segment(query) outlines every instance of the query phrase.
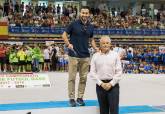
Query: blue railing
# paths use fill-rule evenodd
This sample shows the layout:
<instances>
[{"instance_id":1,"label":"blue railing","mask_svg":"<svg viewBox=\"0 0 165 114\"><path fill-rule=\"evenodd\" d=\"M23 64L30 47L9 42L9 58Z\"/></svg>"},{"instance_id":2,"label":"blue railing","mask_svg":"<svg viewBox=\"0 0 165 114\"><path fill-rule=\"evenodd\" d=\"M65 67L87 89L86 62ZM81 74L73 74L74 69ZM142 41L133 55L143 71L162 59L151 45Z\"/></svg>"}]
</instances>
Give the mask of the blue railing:
<instances>
[{"instance_id":1,"label":"blue railing","mask_svg":"<svg viewBox=\"0 0 165 114\"><path fill-rule=\"evenodd\" d=\"M165 35L165 29L95 29L94 32L94 34L99 35L137 35L144 36L142 35L147 36L156 36ZM23 34L21 33L26 34L62 34L65 29L66 28L59 28L61 27L56 28L44 27L9 27L9 32L13 34Z\"/></svg>"}]
</instances>

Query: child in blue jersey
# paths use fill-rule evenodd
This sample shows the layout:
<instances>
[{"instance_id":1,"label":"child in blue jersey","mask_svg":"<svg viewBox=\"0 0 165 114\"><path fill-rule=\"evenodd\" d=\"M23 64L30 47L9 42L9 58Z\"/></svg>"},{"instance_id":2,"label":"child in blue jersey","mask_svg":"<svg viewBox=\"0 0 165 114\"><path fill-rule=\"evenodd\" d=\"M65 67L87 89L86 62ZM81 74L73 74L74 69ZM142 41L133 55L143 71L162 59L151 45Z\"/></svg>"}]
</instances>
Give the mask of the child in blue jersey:
<instances>
[{"instance_id":1,"label":"child in blue jersey","mask_svg":"<svg viewBox=\"0 0 165 114\"><path fill-rule=\"evenodd\" d=\"M65 63L63 55L60 55L58 60L60 71L64 71L64 65Z\"/></svg>"},{"instance_id":2,"label":"child in blue jersey","mask_svg":"<svg viewBox=\"0 0 165 114\"><path fill-rule=\"evenodd\" d=\"M145 63L144 68L145 75L146 74L151 74L153 69L152 70L152 66L148 63Z\"/></svg>"},{"instance_id":3,"label":"child in blue jersey","mask_svg":"<svg viewBox=\"0 0 165 114\"><path fill-rule=\"evenodd\" d=\"M132 64L128 64L127 67L127 71L125 71L129 74L133 73L133 65Z\"/></svg>"},{"instance_id":4,"label":"child in blue jersey","mask_svg":"<svg viewBox=\"0 0 165 114\"><path fill-rule=\"evenodd\" d=\"M160 52L156 49L154 51L153 57L153 61L155 65L159 65L161 60L161 56Z\"/></svg>"},{"instance_id":5,"label":"child in blue jersey","mask_svg":"<svg viewBox=\"0 0 165 114\"><path fill-rule=\"evenodd\" d=\"M144 56L145 62L150 63L150 55L148 51L144 53Z\"/></svg>"},{"instance_id":6,"label":"child in blue jersey","mask_svg":"<svg viewBox=\"0 0 165 114\"><path fill-rule=\"evenodd\" d=\"M64 71L68 71L68 55L66 54L64 54Z\"/></svg>"},{"instance_id":7,"label":"child in blue jersey","mask_svg":"<svg viewBox=\"0 0 165 114\"><path fill-rule=\"evenodd\" d=\"M162 53L162 65L164 68L165 71L165 53Z\"/></svg>"}]
</instances>

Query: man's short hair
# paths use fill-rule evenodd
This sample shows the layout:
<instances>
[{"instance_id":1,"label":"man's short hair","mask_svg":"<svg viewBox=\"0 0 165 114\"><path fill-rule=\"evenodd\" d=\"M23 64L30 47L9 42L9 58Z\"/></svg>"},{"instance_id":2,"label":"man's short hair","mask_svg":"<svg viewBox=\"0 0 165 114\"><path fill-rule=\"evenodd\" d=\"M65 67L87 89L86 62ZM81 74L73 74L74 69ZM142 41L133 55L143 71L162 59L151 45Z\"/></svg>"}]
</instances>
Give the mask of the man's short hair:
<instances>
[{"instance_id":1,"label":"man's short hair","mask_svg":"<svg viewBox=\"0 0 165 114\"><path fill-rule=\"evenodd\" d=\"M101 36L100 41L103 39L107 39L107 41L111 43L111 40L109 36L105 35L103 36Z\"/></svg>"},{"instance_id":2,"label":"man's short hair","mask_svg":"<svg viewBox=\"0 0 165 114\"><path fill-rule=\"evenodd\" d=\"M81 9L88 9L90 12L90 7L88 6L82 6Z\"/></svg>"}]
</instances>

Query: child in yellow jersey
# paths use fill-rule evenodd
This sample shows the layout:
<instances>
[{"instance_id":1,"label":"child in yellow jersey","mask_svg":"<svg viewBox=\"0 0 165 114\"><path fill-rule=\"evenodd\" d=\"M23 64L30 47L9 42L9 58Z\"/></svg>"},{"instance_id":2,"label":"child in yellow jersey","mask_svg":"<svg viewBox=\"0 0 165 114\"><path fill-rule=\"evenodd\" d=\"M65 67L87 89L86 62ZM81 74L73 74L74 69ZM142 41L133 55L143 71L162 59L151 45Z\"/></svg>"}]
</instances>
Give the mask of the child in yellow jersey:
<instances>
[{"instance_id":1,"label":"child in yellow jersey","mask_svg":"<svg viewBox=\"0 0 165 114\"><path fill-rule=\"evenodd\" d=\"M17 55L16 50L12 50L10 54L9 55L9 61L11 69L11 71L16 72L17 72L18 66L18 59Z\"/></svg>"},{"instance_id":2,"label":"child in yellow jersey","mask_svg":"<svg viewBox=\"0 0 165 114\"><path fill-rule=\"evenodd\" d=\"M26 62L25 63L26 58L26 54L23 47L21 47L17 53L17 55L19 62L19 71L17 72L21 72L21 68L23 72L25 72L25 68Z\"/></svg>"}]
</instances>

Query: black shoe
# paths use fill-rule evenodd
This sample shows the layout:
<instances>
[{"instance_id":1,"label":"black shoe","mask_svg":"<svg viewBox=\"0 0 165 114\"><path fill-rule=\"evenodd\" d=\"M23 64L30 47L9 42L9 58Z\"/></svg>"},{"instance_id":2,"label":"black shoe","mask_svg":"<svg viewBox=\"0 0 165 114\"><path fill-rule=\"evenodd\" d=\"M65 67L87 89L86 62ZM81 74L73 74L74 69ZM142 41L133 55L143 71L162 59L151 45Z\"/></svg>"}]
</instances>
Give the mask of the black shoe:
<instances>
[{"instance_id":1,"label":"black shoe","mask_svg":"<svg viewBox=\"0 0 165 114\"><path fill-rule=\"evenodd\" d=\"M82 98L77 98L77 100L76 101L79 106L85 106L85 104Z\"/></svg>"},{"instance_id":2,"label":"black shoe","mask_svg":"<svg viewBox=\"0 0 165 114\"><path fill-rule=\"evenodd\" d=\"M76 103L74 99L70 99L69 103L71 107L76 107Z\"/></svg>"}]
</instances>

